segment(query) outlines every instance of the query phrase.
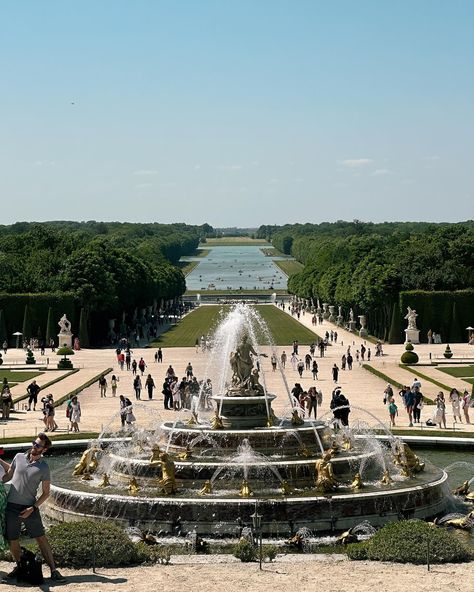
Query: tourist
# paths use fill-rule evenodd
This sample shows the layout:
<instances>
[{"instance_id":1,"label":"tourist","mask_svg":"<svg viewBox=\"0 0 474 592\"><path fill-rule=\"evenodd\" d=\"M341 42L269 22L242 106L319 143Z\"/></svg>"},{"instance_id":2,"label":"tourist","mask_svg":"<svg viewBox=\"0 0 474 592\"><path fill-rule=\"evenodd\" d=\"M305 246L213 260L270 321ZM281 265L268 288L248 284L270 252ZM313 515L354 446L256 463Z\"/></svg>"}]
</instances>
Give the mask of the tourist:
<instances>
[{"instance_id":1,"label":"tourist","mask_svg":"<svg viewBox=\"0 0 474 592\"><path fill-rule=\"evenodd\" d=\"M390 418L391 426L391 427L395 427L395 418L398 414L398 408L394 400L393 396L388 399L388 409Z\"/></svg>"},{"instance_id":2,"label":"tourist","mask_svg":"<svg viewBox=\"0 0 474 592\"><path fill-rule=\"evenodd\" d=\"M333 411L333 417L343 426L349 426L349 421L348 417L350 412L349 401L345 396L340 389L340 387L336 387L333 392L330 407Z\"/></svg>"},{"instance_id":3,"label":"tourist","mask_svg":"<svg viewBox=\"0 0 474 592\"><path fill-rule=\"evenodd\" d=\"M297 367L298 359L297 355L293 352L290 359L293 371L296 371Z\"/></svg>"},{"instance_id":4,"label":"tourist","mask_svg":"<svg viewBox=\"0 0 474 592\"><path fill-rule=\"evenodd\" d=\"M199 353L199 338L196 338L195 343L195 348L196 354Z\"/></svg>"},{"instance_id":5,"label":"tourist","mask_svg":"<svg viewBox=\"0 0 474 592\"><path fill-rule=\"evenodd\" d=\"M347 367L351 372L352 368L353 362L353 357L350 352L349 352L346 359L347 363Z\"/></svg>"},{"instance_id":6,"label":"tourist","mask_svg":"<svg viewBox=\"0 0 474 592\"><path fill-rule=\"evenodd\" d=\"M461 410L461 397L457 389L453 388L450 393L449 398L452 405L452 410L454 418L454 423L458 420L461 424L462 422L460 408Z\"/></svg>"},{"instance_id":7,"label":"tourist","mask_svg":"<svg viewBox=\"0 0 474 592\"><path fill-rule=\"evenodd\" d=\"M81 417L81 408L80 404L76 395L74 395L71 400L70 409L70 428L68 428L68 433L69 431L75 432L79 432L79 425Z\"/></svg>"},{"instance_id":8,"label":"tourist","mask_svg":"<svg viewBox=\"0 0 474 592\"><path fill-rule=\"evenodd\" d=\"M172 377L170 387L172 395L173 404L173 408L176 412L180 410L181 398L181 394L179 388L179 383L178 379L176 376Z\"/></svg>"},{"instance_id":9,"label":"tourist","mask_svg":"<svg viewBox=\"0 0 474 592\"><path fill-rule=\"evenodd\" d=\"M314 381L318 379L318 365L316 360L313 360L312 366L311 370L313 378Z\"/></svg>"},{"instance_id":10,"label":"tourist","mask_svg":"<svg viewBox=\"0 0 474 592\"><path fill-rule=\"evenodd\" d=\"M416 387L419 387L417 388L421 389L421 383L417 377L415 377L412 384L412 389Z\"/></svg>"},{"instance_id":11,"label":"tourist","mask_svg":"<svg viewBox=\"0 0 474 592\"><path fill-rule=\"evenodd\" d=\"M102 398L106 398L107 385L107 381L104 375L101 375L98 381L100 392L101 399Z\"/></svg>"},{"instance_id":12,"label":"tourist","mask_svg":"<svg viewBox=\"0 0 474 592\"><path fill-rule=\"evenodd\" d=\"M152 400L153 396L153 391L155 387L155 384L151 374L148 374L147 378L145 382L145 386L147 390L149 400Z\"/></svg>"},{"instance_id":13,"label":"tourist","mask_svg":"<svg viewBox=\"0 0 474 592\"><path fill-rule=\"evenodd\" d=\"M141 396L142 384L141 379L139 375L136 375L133 381L133 386L137 400L141 400Z\"/></svg>"},{"instance_id":14,"label":"tourist","mask_svg":"<svg viewBox=\"0 0 474 592\"><path fill-rule=\"evenodd\" d=\"M372 348L368 347L367 352L367 361L370 362L371 358L371 349Z\"/></svg>"},{"instance_id":15,"label":"tourist","mask_svg":"<svg viewBox=\"0 0 474 592\"><path fill-rule=\"evenodd\" d=\"M317 390L315 386L311 386L308 390L308 418L311 418L311 413L314 412L314 419L317 419L318 396Z\"/></svg>"},{"instance_id":16,"label":"tourist","mask_svg":"<svg viewBox=\"0 0 474 592\"><path fill-rule=\"evenodd\" d=\"M124 370L125 359L125 355L122 351L118 356L118 361L121 372L122 371Z\"/></svg>"},{"instance_id":17,"label":"tourist","mask_svg":"<svg viewBox=\"0 0 474 592\"><path fill-rule=\"evenodd\" d=\"M129 431L133 429L133 425L136 420L136 419L133 412L133 405L131 404L126 407L125 412L125 420L127 428Z\"/></svg>"},{"instance_id":18,"label":"tourist","mask_svg":"<svg viewBox=\"0 0 474 592\"><path fill-rule=\"evenodd\" d=\"M120 404L120 415L122 428L126 427L125 426L126 420L127 408L132 406L132 402L126 396L125 398L123 394L119 396Z\"/></svg>"},{"instance_id":19,"label":"tourist","mask_svg":"<svg viewBox=\"0 0 474 592\"><path fill-rule=\"evenodd\" d=\"M436 407L435 416L435 423L442 427L446 428L446 403L443 392L440 390L435 400Z\"/></svg>"},{"instance_id":20,"label":"tourist","mask_svg":"<svg viewBox=\"0 0 474 592\"><path fill-rule=\"evenodd\" d=\"M8 346L8 342L5 340L3 343L3 351L5 355L7 354Z\"/></svg>"},{"instance_id":21,"label":"tourist","mask_svg":"<svg viewBox=\"0 0 474 592\"><path fill-rule=\"evenodd\" d=\"M163 361L163 355L162 348L160 347L158 347L157 354L157 359L158 363L162 363Z\"/></svg>"},{"instance_id":22,"label":"tourist","mask_svg":"<svg viewBox=\"0 0 474 592\"><path fill-rule=\"evenodd\" d=\"M463 394L462 402L462 406L465 419L466 423L468 424L472 423L470 421L469 410L472 405L472 397L470 393L466 390L465 390Z\"/></svg>"},{"instance_id":23,"label":"tourist","mask_svg":"<svg viewBox=\"0 0 474 592\"><path fill-rule=\"evenodd\" d=\"M298 399L299 404L302 414L301 416L304 417L306 413L305 410L306 406L308 402L308 394L306 391L302 391L299 396Z\"/></svg>"},{"instance_id":24,"label":"tourist","mask_svg":"<svg viewBox=\"0 0 474 592\"><path fill-rule=\"evenodd\" d=\"M166 378L170 379L174 377L175 376L175 372L172 366L173 365L169 365L169 366L166 372Z\"/></svg>"},{"instance_id":25,"label":"tourist","mask_svg":"<svg viewBox=\"0 0 474 592\"><path fill-rule=\"evenodd\" d=\"M299 360L297 364L297 370L300 377L301 378L302 378L304 369L305 367L303 360Z\"/></svg>"},{"instance_id":26,"label":"tourist","mask_svg":"<svg viewBox=\"0 0 474 592\"><path fill-rule=\"evenodd\" d=\"M360 352L361 360L364 361L365 361L365 358L366 348L363 343L360 348Z\"/></svg>"},{"instance_id":27,"label":"tourist","mask_svg":"<svg viewBox=\"0 0 474 592\"><path fill-rule=\"evenodd\" d=\"M336 383L338 382L339 369L336 363L335 362L332 368L332 378L335 384Z\"/></svg>"},{"instance_id":28,"label":"tourist","mask_svg":"<svg viewBox=\"0 0 474 592\"><path fill-rule=\"evenodd\" d=\"M272 372L275 372L277 367L277 358L274 352L271 356L271 360Z\"/></svg>"},{"instance_id":29,"label":"tourist","mask_svg":"<svg viewBox=\"0 0 474 592\"><path fill-rule=\"evenodd\" d=\"M163 383L162 389L162 393L164 396L163 403L164 401L164 409L166 410L170 410L173 408L172 401L172 395L170 387L170 380L167 377Z\"/></svg>"},{"instance_id":30,"label":"tourist","mask_svg":"<svg viewBox=\"0 0 474 592\"><path fill-rule=\"evenodd\" d=\"M390 383L388 383L384 391L383 401L385 405L394 395L393 390L393 389Z\"/></svg>"},{"instance_id":31,"label":"tourist","mask_svg":"<svg viewBox=\"0 0 474 592\"><path fill-rule=\"evenodd\" d=\"M291 393L295 402L299 402L299 399L300 395L303 391L303 389L299 383L295 383L295 384L292 390L291 389Z\"/></svg>"},{"instance_id":32,"label":"tourist","mask_svg":"<svg viewBox=\"0 0 474 592\"><path fill-rule=\"evenodd\" d=\"M43 420L46 427L45 431L55 431L59 427L55 421L55 410L53 396L52 394L48 394L47 397L43 398L42 401L44 405L43 410L44 417Z\"/></svg>"},{"instance_id":33,"label":"tourist","mask_svg":"<svg viewBox=\"0 0 474 592\"><path fill-rule=\"evenodd\" d=\"M188 366L187 364L185 371L186 371L186 377L188 380L193 378L193 367L191 363L192 362L188 362Z\"/></svg>"},{"instance_id":34,"label":"tourist","mask_svg":"<svg viewBox=\"0 0 474 592\"><path fill-rule=\"evenodd\" d=\"M281 365L284 370L286 366L287 356L287 355L285 351L283 351L280 357Z\"/></svg>"},{"instance_id":35,"label":"tourist","mask_svg":"<svg viewBox=\"0 0 474 592\"><path fill-rule=\"evenodd\" d=\"M138 364L136 360L137 359L133 359L131 366L133 376L137 374L137 370Z\"/></svg>"},{"instance_id":36,"label":"tourist","mask_svg":"<svg viewBox=\"0 0 474 592\"><path fill-rule=\"evenodd\" d=\"M126 352L125 357L126 369L128 372L131 368L131 353L132 353L130 349L127 349Z\"/></svg>"},{"instance_id":37,"label":"tourist","mask_svg":"<svg viewBox=\"0 0 474 592\"><path fill-rule=\"evenodd\" d=\"M118 389L118 383L119 379L114 375L112 375L111 380L112 397L116 397L117 387Z\"/></svg>"},{"instance_id":38,"label":"tourist","mask_svg":"<svg viewBox=\"0 0 474 592\"><path fill-rule=\"evenodd\" d=\"M413 427L413 410L415 399L414 395L414 391L408 387L403 387L405 388L399 393L402 394L405 406L409 419L409 427Z\"/></svg>"},{"instance_id":39,"label":"tourist","mask_svg":"<svg viewBox=\"0 0 474 592\"><path fill-rule=\"evenodd\" d=\"M344 353L341 358L341 370L345 371L346 369L346 356Z\"/></svg>"},{"instance_id":40,"label":"tourist","mask_svg":"<svg viewBox=\"0 0 474 592\"><path fill-rule=\"evenodd\" d=\"M41 388L36 382L36 380L33 380L31 384L27 387L27 391L29 395L28 402L28 411L31 411L31 407L33 404L33 411L35 411L37 402L38 394L40 392Z\"/></svg>"},{"instance_id":41,"label":"tourist","mask_svg":"<svg viewBox=\"0 0 474 592\"><path fill-rule=\"evenodd\" d=\"M7 501L6 514L6 537L9 542L10 551L16 563L16 567L8 574L7 578L16 578L21 575L20 559L21 555L20 536L22 523L24 524L28 536L35 539L46 562L50 566L52 580L58 582L65 582L65 579L56 568L51 548L46 537L39 510L40 506L46 501L50 494L51 477L48 465L42 456L51 446L51 440L43 433L39 433L32 444L32 448L26 453L20 453L16 454L11 464L0 459L0 463L5 471L1 481L11 483ZM41 483L42 494L36 498L38 488Z\"/></svg>"},{"instance_id":42,"label":"tourist","mask_svg":"<svg viewBox=\"0 0 474 592\"><path fill-rule=\"evenodd\" d=\"M146 368L146 364L143 358L144 357L141 357L138 363L138 367L141 373L141 376L143 376Z\"/></svg>"},{"instance_id":43,"label":"tourist","mask_svg":"<svg viewBox=\"0 0 474 592\"><path fill-rule=\"evenodd\" d=\"M296 355L298 355L298 351L299 345L297 340L294 340L293 343L293 353Z\"/></svg>"},{"instance_id":44,"label":"tourist","mask_svg":"<svg viewBox=\"0 0 474 592\"><path fill-rule=\"evenodd\" d=\"M307 353L305 356L305 369L309 371L311 367L311 365L312 357L310 353Z\"/></svg>"},{"instance_id":45,"label":"tourist","mask_svg":"<svg viewBox=\"0 0 474 592\"><path fill-rule=\"evenodd\" d=\"M10 416L10 411L13 404L13 399L9 388L8 386L2 390L1 398L2 410L2 419L8 421Z\"/></svg>"},{"instance_id":46,"label":"tourist","mask_svg":"<svg viewBox=\"0 0 474 592\"><path fill-rule=\"evenodd\" d=\"M421 410L423 406L423 396L418 386L413 387L414 396L413 415L413 419L414 423L421 423Z\"/></svg>"}]
</instances>

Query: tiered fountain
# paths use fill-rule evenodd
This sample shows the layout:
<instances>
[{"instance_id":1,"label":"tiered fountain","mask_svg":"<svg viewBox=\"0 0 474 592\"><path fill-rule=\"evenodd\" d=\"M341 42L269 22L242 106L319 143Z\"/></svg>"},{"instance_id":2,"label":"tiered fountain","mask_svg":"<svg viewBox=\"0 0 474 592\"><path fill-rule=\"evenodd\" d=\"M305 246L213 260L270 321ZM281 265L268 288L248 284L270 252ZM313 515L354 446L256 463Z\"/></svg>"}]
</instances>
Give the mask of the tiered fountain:
<instances>
[{"instance_id":1,"label":"tiered fountain","mask_svg":"<svg viewBox=\"0 0 474 592\"><path fill-rule=\"evenodd\" d=\"M238 305L221 322L214 335L208 377L217 368L213 381L216 394L211 396L213 411L205 411L205 389L176 422L161 422L154 431L134 433L130 442L104 447L100 440L85 452L75 469L75 477L56 475L47 512L53 520L111 519L120 524L137 526L161 535L185 535L191 532L209 536L235 536L239 529L250 522L258 500L264 536L289 536L303 526L314 532L344 531L366 519L374 526L402 518L431 518L444 513L446 508L447 474L442 470L421 462L407 446L393 438L387 447L365 433L359 434L328 421L303 420L299 406L291 399L283 371L282 380L288 395L288 412L278 418L271 407L277 394L268 392L258 361L261 355L258 343L272 344L266 326L254 309Z\"/></svg>"}]
</instances>

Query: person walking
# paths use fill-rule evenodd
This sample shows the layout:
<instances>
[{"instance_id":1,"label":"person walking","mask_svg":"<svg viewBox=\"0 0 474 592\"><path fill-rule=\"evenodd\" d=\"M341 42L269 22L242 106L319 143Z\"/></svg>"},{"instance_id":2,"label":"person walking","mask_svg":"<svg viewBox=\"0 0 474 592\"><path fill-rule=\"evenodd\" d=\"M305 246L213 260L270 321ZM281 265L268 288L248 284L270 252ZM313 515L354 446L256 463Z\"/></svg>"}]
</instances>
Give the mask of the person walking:
<instances>
[{"instance_id":1,"label":"person walking","mask_svg":"<svg viewBox=\"0 0 474 592\"><path fill-rule=\"evenodd\" d=\"M125 427L126 423L126 419L127 409L132 406L132 403L129 398L125 397L124 395L120 395L119 397L120 403L120 414L122 430Z\"/></svg>"},{"instance_id":2,"label":"person walking","mask_svg":"<svg viewBox=\"0 0 474 592\"><path fill-rule=\"evenodd\" d=\"M308 390L308 418L311 418L311 415L312 411L314 415L314 419L317 419L318 396L317 390L315 386L311 386Z\"/></svg>"},{"instance_id":3,"label":"person walking","mask_svg":"<svg viewBox=\"0 0 474 592\"><path fill-rule=\"evenodd\" d=\"M353 357L350 352L349 352L346 358L347 366L348 370L350 371L352 370L353 362Z\"/></svg>"},{"instance_id":4,"label":"person walking","mask_svg":"<svg viewBox=\"0 0 474 592\"><path fill-rule=\"evenodd\" d=\"M51 580L58 582L65 582L66 580L57 569L49 542L46 536L39 508L48 498L50 494L51 480L50 472L47 462L43 459L43 455L52 445L46 434L40 433L34 440L31 448L28 452L16 454L11 464L0 459L0 463L5 472L2 478L2 483L11 482L10 489L8 494L6 512L6 537L9 543L10 551L16 563L16 567L8 574L7 579L21 577L21 567L20 562L21 554L20 539L21 527L24 523L28 536L35 539L45 560L51 571ZM40 483L42 492L37 499L37 493Z\"/></svg>"},{"instance_id":5,"label":"person walking","mask_svg":"<svg viewBox=\"0 0 474 592\"><path fill-rule=\"evenodd\" d=\"M334 383L337 383L338 381L339 369L335 362L332 368L332 376Z\"/></svg>"},{"instance_id":6,"label":"person walking","mask_svg":"<svg viewBox=\"0 0 474 592\"><path fill-rule=\"evenodd\" d=\"M132 374L135 375L137 374L137 367L138 365L136 359L133 359L131 366Z\"/></svg>"},{"instance_id":7,"label":"person walking","mask_svg":"<svg viewBox=\"0 0 474 592\"><path fill-rule=\"evenodd\" d=\"M305 356L305 369L309 371L311 367L311 365L312 357L310 353L307 353Z\"/></svg>"},{"instance_id":8,"label":"person walking","mask_svg":"<svg viewBox=\"0 0 474 592\"><path fill-rule=\"evenodd\" d=\"M290 360L292 367L293 371L296 371L297 367L298 359L297 355L293 352L291 356Z\"/></svg>"},{"instance_id":9,"label":"person walking","mask_svg":"<svg viewBox=\"0 0 474 592\"><path fill-rule=\"evenodd\" d=\"M300 377L301 378L302 378L305 365L303 361L304 360L299 360L297 364L297 370Z\"/></svg>"},{"instance_id":10,"label":"person walking","mask_svg":"<svg viewBox=\"0 0 474 592\"><path fill-rule=\"evenodd\" d=\"M72 432L79 432L79 425L81 417L81 408L79 400L78 402L78 398L75 394L71 399L70 410L70 425L71 423L70 430Z\"/></svg>"},{"instance_id":11,"label":"person walking","mask_svg":"<svg viewBox=\"0 0 474 592\"><path fill-rule=\"evenodd\" d=\"M413 419L414 423L421 423L421 411L423 407L423 395L418 386L413 387L414 398L413 415Z\"/></svg>"},{"instance_id":12,"label":"person walking","mask_svg":"<svg viewBox=\"0 0 474 592\"><path fill-rule=\"evenodd\" d=\"M274 352L271 356L271 360L270 358L272 368L272 372L275 372L277 368L277 358Z\"/></svg>"},{"instance_id":13,"label":"person walking","mask_svg":"<svg viewBox=\"0 0 474 592\"><path fill-rule=\"evenodd\" d=\"M395 417L398 416L398 408L394 400L393 396L388 399L388 408L390 419L391 427L395 427Z\"/></svg>"},{"instance_id":14,"label":"person walking","mask_svg":"<svg viewBox=\"0 0 474 592\"><path fill-rule=\"evenodd\" d=\"M33 404L33 411L35 411L38 397L38 393L40 392L41 388L34 379L31 384L27 387L27 391L29 395L28 402L28 411L31 411L31 407Z\"/></svg>"},{"instance_id":15,"label":"person walking","mask_svg":"<svg viewBox=\"0 0 474 592\"><path fill-rule=\"evenodd\" d=\"M458 421L462 424L461 413L461 397L457 389L453 388L450 393L449 398L452 406L452 410L454 418L454 422Z\"/></svg>"},{"instance_id":16,"label":"person walking","mask_svg":"<svg viewBox=\"0 0 474 592\"><path fill-rule=\"evenodd\" d=\"M435 418L435 422L441 427L447 429L446 422L446 403L443 391L439 391L439 392L435 400L436 407Z\"/></svg>"},{"instance_id":17,"label":"person walking","mask_svg":"<svg viewBox=\"0 0 474 592\"><path fill-rule=\"evenodd\" d=\"M172 395L170 387L170 380L166 379L165 380L162 387L162 393L164 397L164 409L167 410L172 410L173 407L172 402Z\"/></svg>"},{"instance_id":18,"label":"person walking","mask_svg":"<svg viewBox=\"0 0 474 592\"><path fill-rule=\"evenodd\" d=\"M155 387L155 384L151 374L148 374L147 378L145 382L145 386L148 392L148 396L149 400L152 400L153 396L153 391Z\"/></svg>"},{"instance_id":19,"label":"person walking","mask_svg":"<svg viewBox=\"0 0 474 592\"><path fill-rule=\"evenodd\" d=\"M141 395L142 385L141 379L139 375L136 375L133 381L133 387L135 391L136 399L139 400L141 399Z\"/></svg>"},{"instance_id":20,"label":"person walking","mask_svg":"<svg viewBox=\"0 0 474 592\"><path fill-rule=\"evenodd\" d=\"M283 351L280 357L281 365L284 370L286 366L287 356L287 355L285 351Z\"/></svg>"},{"instance_id":21,"label":"person walking","mask_svg":"<svg viewBox=\"0 0 474 592\"><path fill-rule=\"evenodd\" d=\"M112 375L111 380L111 382L112 396L115 397L117 392L118 384L119 379L114 375Z\"/></svg>"},{"instance_id":22,"label":"person walking","mask_svg":"<svg viewBox=\"0 0 474 592\"><path fill-rule=\"evenodd\" d=\"M143 376L146 368L146 364L143 358L144 357L141 357L138 363L138 367L141 373L141 376Z\"/></svg>"},{"instance_id":23,"label":"person walking","mask_svg":"<svg viewBox=\"0 0 474 592\"><path fill-rule=\"evenodd\" d=\"M157 351L157 361L158 363L162 363L163 361L163 354L162 349L160 346Z\"/></svg>"},{"instance_id":24,"label":"person walking","mask_svg":"<svg viewBox=\"0 0 474 592\"><path fill-rule=\"evenodd\" d=\"M193 368L191 362L188 362L188 366L187 364L185 371L186 371L186 378L189 380L191 380L193 376Z\"/></svg>"},{"instance_id":25,"label":"person walking","mask_svg":"<svg viewBox=\"0 0 474 592\"><path fill-rule=\"evenodd\" d=\"M318 379L318 365L316 360L313 360L312 366L311 370L313 378L314 381Z\"/></svg>"},{"instance_id":26,"label":"person walking","mask_svg":"<svg viewBox=\"0 0 474 592\"><path fill-rule=\"evenodd\" d=\"M404 404L408 415L409 421L409 427L413 427L413 410L415 399L413 390L408 387L404 387L400 393L403 398Z\"/></svg>"},{"instance_id":27,"label":"person walking","mask_svg":"<svg viewBox=\"0 0 474 592\"><path fill-rule=\"evenodd\" d=\"M462 401L462 407L465 419L466 424L470 424L471 422L470 421L469 410L472 405L472 396L466 389L463 394Z\"/></svg>"}]
</instances>

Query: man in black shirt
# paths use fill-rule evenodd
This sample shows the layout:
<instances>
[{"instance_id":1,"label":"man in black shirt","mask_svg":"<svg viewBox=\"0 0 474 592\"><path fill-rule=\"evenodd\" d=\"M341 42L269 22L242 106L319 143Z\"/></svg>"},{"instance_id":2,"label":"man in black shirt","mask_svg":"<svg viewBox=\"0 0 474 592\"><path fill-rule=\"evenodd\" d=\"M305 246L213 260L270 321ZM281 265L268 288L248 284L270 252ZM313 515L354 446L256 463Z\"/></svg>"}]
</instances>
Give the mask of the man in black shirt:
<instances>
[{"instance_id":1,"label":"man in black shirt","mask_svg":"<svg viewBox=\"0 0 474 592\"><path fill-rule=\"evenodd\" d=\"M33 403L33 410L36 410L36 406L37 402L38 394L40 392L41 388L36 382L36 380L33 380L31 384L27 387L27 391L29 395L28 404L28 411L31 411L31 406Z\"/></svg>"}]
</instances>

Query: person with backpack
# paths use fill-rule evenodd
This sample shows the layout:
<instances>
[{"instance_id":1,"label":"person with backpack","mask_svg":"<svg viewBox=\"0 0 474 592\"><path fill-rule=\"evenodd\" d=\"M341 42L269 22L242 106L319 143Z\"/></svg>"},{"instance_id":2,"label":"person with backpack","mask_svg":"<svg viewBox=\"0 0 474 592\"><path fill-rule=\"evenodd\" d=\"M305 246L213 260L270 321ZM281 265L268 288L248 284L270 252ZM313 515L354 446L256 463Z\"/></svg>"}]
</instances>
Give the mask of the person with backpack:
<instances>
[{"instance_id":1,"label":"person with backpack","mask_svg":"<svg viewBox=\"0 0 474 592\"><path fill-rule=\"evenodd\" d=\"M126 424L126 422L127 412L129 408L132 408L132 403L129 398L125 397L124 395L120 395L119 397L120 403L120 412L121 424L122 428L124 428Z\"/></svg>"},{"instance_id":2,"label":"person with backpack","mask_svg":"<svg viewBox=\"0 0 474 592\"><path fill-rule=\"evenodd\" d=\"M7 578L25 579L25 571L21 563L22 555L20 544L21 527L24 523L28 536L35 539L45 560L51 571L51 580L58 582L65 582L66 580L57 569L49 542L46 536L40 513L39 508L49 497L51 484L50 470L42 455L53 445L46 434L40 433L34 440L31 448L28 452L16 454L12 462L8 463L0 459L0 463L6 473L2 477L2 483L10 482L11 486L8 494L6 510L6 537L9 543L11 553L16 563L16 567L8 574ZM36 497L40 483L42 491L40 496Z\"/></svg>"},{"instance_id":3,"label":"person with backpack","mask_svg":"<svg viewBox=\"0 0 474 592\"><path fill-rule=\"evenodd\" d=\"M31 407L33 404L33 411L35 411L38 397L38 393L40 392L41 388L36 382L36 380L33 380L31 384L27 387L27 391L29 396L28 401L28 411L31 411Z\"/></svg>"}]
</instances>

